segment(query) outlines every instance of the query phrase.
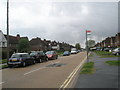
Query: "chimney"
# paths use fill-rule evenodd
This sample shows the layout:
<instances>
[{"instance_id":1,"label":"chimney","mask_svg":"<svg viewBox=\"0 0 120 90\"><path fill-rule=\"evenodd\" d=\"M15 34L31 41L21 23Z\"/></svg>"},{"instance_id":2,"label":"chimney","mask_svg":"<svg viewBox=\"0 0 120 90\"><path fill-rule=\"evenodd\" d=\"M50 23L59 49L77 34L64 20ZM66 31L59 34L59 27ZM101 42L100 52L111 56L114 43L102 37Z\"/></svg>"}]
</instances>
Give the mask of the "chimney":
<instances>
[{"instance_id":1,"label":"chimney","mask_svg":"<svg viewBox=\"0 0 120 90\"><path fill-rule=\"evenodd\" d=\"M16 36L19 41L20 38L20 34L16 34L18 35Z\"/></svg>"}]
</instances>

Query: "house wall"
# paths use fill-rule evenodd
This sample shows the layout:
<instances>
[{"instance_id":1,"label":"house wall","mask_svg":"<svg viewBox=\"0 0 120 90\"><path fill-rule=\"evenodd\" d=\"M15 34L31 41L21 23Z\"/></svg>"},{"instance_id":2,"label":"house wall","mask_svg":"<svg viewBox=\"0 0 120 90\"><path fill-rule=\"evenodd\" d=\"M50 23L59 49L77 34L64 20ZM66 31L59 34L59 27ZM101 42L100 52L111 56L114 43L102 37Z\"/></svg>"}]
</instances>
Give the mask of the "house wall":
<instances>
[{"instance_id":1,"label":"house wall","mask_svg":"<svg viewBox=\"0 0 120 90\"><path fill-rule=\"evenodd\" d=\"M3 33L0 29L0 47L2 48L3 47L7 47L7 41L4 35L3 34Z\"/></svg>"}]
</instances>

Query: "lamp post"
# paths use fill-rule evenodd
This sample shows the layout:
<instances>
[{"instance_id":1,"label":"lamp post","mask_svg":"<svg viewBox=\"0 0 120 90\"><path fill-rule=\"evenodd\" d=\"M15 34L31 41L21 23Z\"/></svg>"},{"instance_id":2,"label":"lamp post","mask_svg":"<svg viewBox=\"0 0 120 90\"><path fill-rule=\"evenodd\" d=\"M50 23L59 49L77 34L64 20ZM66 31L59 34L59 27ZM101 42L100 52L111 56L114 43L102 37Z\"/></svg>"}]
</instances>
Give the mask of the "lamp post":
<instances>
[{"instance_id":1,"label":"lamp post","mask_svg":"<svg viewBox=\"0 0 120 90\"><path fill-rule=\"evenodd\" d=\"M9 0L7 0L7 61L9 58Z\"/></svg>"}]
</instances>

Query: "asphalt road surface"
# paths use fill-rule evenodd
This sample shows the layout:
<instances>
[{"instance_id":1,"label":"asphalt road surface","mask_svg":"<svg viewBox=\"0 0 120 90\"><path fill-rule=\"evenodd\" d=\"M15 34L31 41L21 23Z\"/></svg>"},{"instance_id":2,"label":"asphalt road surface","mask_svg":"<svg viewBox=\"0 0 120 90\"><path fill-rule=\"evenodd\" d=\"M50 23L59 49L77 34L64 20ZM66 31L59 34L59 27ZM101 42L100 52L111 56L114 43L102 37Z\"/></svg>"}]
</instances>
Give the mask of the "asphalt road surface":
<instances>
[{"instance_id":1,"label":"asphalt road surface","mask_svg":"<svg viewBox=\"0 0 120 90\"><path fill-rule=\"evenodd\" d=\"M34 64L36 65L31 65L26 67L12 68L3 69L2 72L2 82L0 82L1 85L2 83L2 88L66 88L71 87L70 84L71 83L72 83L76 74L76 73L85 59L86 55L86 52L80 52L80 53L68 56L60 57L59 58L55 60L51 60L47 62L39 63Z\"/></svg>"}]
</instances>

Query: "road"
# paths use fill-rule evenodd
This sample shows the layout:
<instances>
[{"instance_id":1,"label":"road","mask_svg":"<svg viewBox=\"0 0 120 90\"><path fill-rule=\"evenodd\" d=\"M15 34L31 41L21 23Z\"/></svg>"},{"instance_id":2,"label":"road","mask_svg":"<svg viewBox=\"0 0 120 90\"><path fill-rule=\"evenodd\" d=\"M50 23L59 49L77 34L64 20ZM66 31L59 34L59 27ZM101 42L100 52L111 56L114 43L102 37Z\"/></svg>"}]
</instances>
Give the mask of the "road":
<instances>
[{"instance_id":1,"label":"road","mask_svg":"<svg viewBox=\"0 0 120 90\"><path fill-rule=\"evenodd\" d=\"M79 67L76 67L81 65L81 61L82 63L84 59L85 61L86 53L87 52L80 52L80 53L68 56L60 57L59 58L55 60L51 60L47 62L39 63L34 64L36 65L32 65L25 67L13 68L3 69L2 72L2 82L0 84L2 84L2 88L62 88L63 86L69 88L67 87L71 87L70 84L74 80L75 74L77 71ZM55 67L56 66L51 67L51 64L61 64L61 66L59 66L59 65ZM68 80L69 79L71 80Z\"/></svg>"}]
</instances>

